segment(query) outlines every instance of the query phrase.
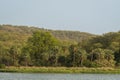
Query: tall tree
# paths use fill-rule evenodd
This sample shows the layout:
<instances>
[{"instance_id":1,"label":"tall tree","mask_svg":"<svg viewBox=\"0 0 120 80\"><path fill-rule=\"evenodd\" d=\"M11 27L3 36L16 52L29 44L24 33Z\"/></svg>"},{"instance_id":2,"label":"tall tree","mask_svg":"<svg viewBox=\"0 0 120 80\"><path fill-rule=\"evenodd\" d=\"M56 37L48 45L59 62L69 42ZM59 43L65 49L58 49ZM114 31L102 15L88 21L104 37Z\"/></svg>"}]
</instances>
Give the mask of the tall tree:
<instances>
[{"instance_id":1,"label":"tall tree","mask_svg":"<svg viewBox=\"0 0 120 80\"><path fill-rule=\"evenodd\" d=\"M77 46L78 45L71 45L69 48L70 53L69 58L71 59L69 59L71 63L71 66L75 67L76 65L76 61L75 63L76 58Z\"/></svg>"},{"instance_id":2,"label":"tall tree","mask_svg":"<svg viewBox=\"0 0 120 80\"><path fill-rule=\"evenodd\" d=\"M77 66L85 66L83 64L87 58L87 56L86 51L80 48L78 48L78 51L76 53L76 58Z\"/></svg>"},{"instance_id":3,"label":"tall tree","mask_svg":"<svg viewBox=\"0 0 120 80\"><path fill-rule=\"evenodd\" d=\"M16 47L18 46L12 46L9 51L10 55L12 59L12 65L14 66L18 66L19 65L18 62L18 58L20 54L19 52L19 48Z\"/></svg>"},{"instance_id":4,"label":"tall tree","mask_svg":"<svg viewBox=\"0 0 120 80\"><path fill-rule=\"evenodd\" d=\"M44 65L44 59L46 58L42 57L46 54L44 53L48 53L51 48L52 50L52 46L53 48L57 43L57 39L52 36L49 32L39 31L35 31L32 36L32 37L28 39L28 44L29 50L31 57L31 59L34 61L32 62L36 64L35 65L41 66Z\"/></svg>"}]
</instances>

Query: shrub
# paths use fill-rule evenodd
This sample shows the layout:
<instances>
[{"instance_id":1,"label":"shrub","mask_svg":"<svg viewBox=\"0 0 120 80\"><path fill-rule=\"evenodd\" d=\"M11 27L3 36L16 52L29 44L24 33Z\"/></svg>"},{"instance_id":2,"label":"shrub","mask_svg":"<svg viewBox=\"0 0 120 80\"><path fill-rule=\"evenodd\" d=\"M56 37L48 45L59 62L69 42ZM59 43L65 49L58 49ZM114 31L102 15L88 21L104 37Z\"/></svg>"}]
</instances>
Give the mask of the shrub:
<instances>
[{"instance_id":1,"label":"shrub","mask_svg":"<svg viewBox=\"0 0 120 80\"><path fill-rule=\"evenodd\" d=\"M6 67L5 64L0 64L0 68L2 69Z\"/></svg>"}]
</instances>

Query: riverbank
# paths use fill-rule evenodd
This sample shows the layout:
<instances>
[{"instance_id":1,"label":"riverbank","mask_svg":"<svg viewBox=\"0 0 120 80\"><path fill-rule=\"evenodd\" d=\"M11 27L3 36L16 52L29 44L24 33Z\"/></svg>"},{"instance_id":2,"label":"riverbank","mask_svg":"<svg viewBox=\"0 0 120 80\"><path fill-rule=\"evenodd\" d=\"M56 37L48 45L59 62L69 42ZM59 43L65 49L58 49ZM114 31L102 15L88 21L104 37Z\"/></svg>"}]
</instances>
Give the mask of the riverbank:
<instances>
[{"instance_id":1,"label":"riverbank","mask_svg":"<svg viewBox=\"0 0 120 80\"><path fill-rule=\"evenodd\" d=\"M105 73L108 74L106 73L116 74L120 74L120 68L93 68L79 67L69 67L71 68L65 67L7 67L4 69L0 69L0 72L9 72L24 73Z\"/></svg>"}]
</instances>

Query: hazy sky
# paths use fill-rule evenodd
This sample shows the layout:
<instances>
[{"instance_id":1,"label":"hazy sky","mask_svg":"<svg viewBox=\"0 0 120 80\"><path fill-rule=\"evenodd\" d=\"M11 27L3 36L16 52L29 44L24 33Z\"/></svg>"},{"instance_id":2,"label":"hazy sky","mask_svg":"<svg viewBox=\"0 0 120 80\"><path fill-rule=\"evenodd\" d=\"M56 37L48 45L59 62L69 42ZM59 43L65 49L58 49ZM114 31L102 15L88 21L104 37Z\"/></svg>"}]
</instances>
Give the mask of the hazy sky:
<instances>
[{"instance_id":1,"label":"hazy sky","mask_svg":"<svg viewBox=\"0 0 120 80\"><path fill-rule=\"evenodd\" d=\"M0 24L7 24L18 25L22 25L35 26L49 29L70 30L71 30L94 33L96 34L100 34L112 31L119 31L120 29L120 0L0 0Z\"/></svg>"}]
</instances>

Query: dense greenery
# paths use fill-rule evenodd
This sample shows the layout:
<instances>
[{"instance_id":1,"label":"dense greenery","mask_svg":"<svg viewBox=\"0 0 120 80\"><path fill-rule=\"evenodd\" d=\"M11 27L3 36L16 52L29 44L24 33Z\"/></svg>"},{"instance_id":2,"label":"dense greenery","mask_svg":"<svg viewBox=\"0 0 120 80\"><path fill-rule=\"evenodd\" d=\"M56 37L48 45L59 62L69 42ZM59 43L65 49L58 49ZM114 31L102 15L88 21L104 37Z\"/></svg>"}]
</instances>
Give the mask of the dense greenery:
<instances>
[{"instance_id":1,"label":"dense greenery","mask_svg":"<svg viewBox=\"0 0 120 80\"><path fill-rule=\"evenodd\" d=\"M56 31L39 28L22 26L2 25L0 25L0 62L1 68L7 66L44 66L49 67L47 66L60 67L99 67L116 67L120 66L120 32L112 32L101 35L95 35L87 33L75 31Z\"/></svg>"}]
</instances>

